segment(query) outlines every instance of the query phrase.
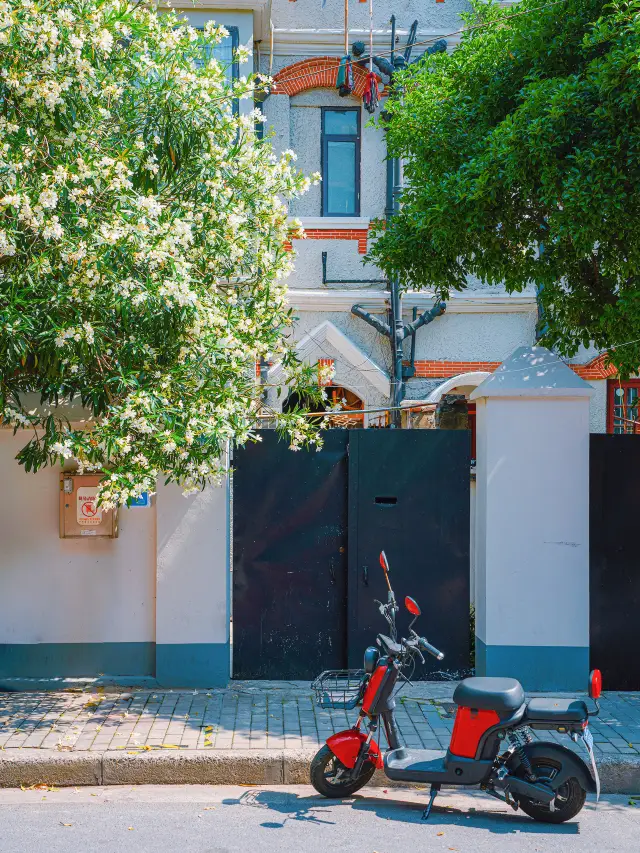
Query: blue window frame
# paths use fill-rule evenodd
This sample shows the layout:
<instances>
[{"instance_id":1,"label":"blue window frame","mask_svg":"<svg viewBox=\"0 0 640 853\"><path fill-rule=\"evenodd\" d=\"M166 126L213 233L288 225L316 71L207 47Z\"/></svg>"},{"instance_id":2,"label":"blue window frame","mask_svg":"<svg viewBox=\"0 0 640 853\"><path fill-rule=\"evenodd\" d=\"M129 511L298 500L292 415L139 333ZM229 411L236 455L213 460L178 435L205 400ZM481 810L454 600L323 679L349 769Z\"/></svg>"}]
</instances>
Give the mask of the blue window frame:
<instances>
[{"instance_id":1,"label":"blue window frame","mask_svg":"<svg viewBox=\"0 0 640 853\"><path fill-rule=\"evenodd\" d=\"M322 107L321 157L322 185L322 216L360 216L360 173L361 149L360 108L336 108Z\"/></svg>"}]
</instances>

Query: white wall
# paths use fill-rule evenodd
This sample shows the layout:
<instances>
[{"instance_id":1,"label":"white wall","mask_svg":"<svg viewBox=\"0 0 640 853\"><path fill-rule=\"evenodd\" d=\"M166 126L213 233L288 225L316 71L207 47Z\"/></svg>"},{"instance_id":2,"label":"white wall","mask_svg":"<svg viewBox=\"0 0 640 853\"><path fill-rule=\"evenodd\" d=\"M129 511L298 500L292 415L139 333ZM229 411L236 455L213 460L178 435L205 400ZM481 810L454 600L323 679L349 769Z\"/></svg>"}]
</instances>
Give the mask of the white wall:
<instances>
[{"instance_id":1,"label":"white wall","mask_svg":"<svg viewBox=\"0 0 640 853\"><path fill-rule=\"evenodd\" d=\"M47 468L35 474L27 474L13 457L29 439L29 433L22 431L13 436L10 430L0 429L0 481L3 485L0 520L0 644L61 643L149 642L155 640L155 508L121 510L119 539L83 539L59 539L59 469Z\"/></svg>"},{"instance_id":2,"label":"white wall","mask_svg":"<svg viewBox=\"0 0 640 853\"><path fill-rule=\"evenodd\" d=\"M486 444L482 447L487 478L480 481L491 491L476 499L485 501L486 525L484 554L477 553L477 561L483 559L490 563L494 582L487 587L486 620L482 637L488 645L588 645L588 586L583 570L588 562L588 505L589 439L587 400L567 400L554 398L478 400L478 431L486 431ZM534 618L522 618L527 612Z\"/></svg>"},{"instance_id":3,"label":"white wall","mask_svg":"<svg viewBox=\"0 0 640 853\"><path fill-rule=\"evenodd\" d=\"M4 486L0 518L0 679L33 677L92 676L155 676L161 686L217 686L227 684L229 673L229 525L228 483L185 498L177 485L160 486L150 508L122 508L119 513L119 539L59 539L60 469L56 466L28 475L13 457L29 439L28 433L0 429L0 479Z\"/></svg>"},{"instance_id":4,"label":"white wall","mask_svg":"<svg viewBox=\"0 0 640 853\"><path fill-rule=\"evenodd\" d=\"M228 574L229 517L227 510L227 487L210 487L186 498L177 485L158 486L158 496L157 643L226 643L229 637Z\"/></svg>"}]
</instances>

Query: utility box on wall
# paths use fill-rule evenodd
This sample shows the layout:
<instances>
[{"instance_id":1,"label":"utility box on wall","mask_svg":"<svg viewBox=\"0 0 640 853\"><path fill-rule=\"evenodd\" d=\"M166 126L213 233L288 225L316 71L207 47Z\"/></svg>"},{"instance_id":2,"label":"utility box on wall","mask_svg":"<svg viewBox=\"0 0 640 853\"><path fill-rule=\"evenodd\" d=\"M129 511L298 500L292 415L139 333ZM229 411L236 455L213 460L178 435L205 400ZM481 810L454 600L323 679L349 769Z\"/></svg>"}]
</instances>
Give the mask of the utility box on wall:
<instances>
[{"instance_id":1,"label":"utility box on wall","mask_svg":"<svg viewBox=\"0 0 640 853\"><path fill-rule=\"evenodd\" d=\"M101 479L101 475L62 473L60 477L60 538L73 538L89 536L103 538L118 538L117 510L105 510L96 505L98 487Z\"/></svg>"}]
</instances>

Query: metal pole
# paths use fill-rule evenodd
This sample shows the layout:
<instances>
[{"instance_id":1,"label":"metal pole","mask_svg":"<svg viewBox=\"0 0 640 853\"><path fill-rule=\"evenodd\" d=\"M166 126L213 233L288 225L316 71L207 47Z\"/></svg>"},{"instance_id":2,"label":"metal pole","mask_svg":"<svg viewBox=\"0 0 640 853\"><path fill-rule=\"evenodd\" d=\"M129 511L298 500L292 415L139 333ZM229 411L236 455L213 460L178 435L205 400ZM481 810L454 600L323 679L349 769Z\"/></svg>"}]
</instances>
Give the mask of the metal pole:
<instances>
[{"instance_id":1,"label":"metal pole","mask_svg":"<svg viewBox=\"0 0 640 853\"><path fill-rule=\"evenodd\" d=\"M403 363L403 343L404 335L402 313L402 302L399 282L396 276L390 280L391 313L392 336L391 340L393 357L392 402L393 409L392 420L392 427L401 428L401 415L400 406L404 397L404 385L402 373ZM392 215L396 214L399 208L400 176L400 162L398 158L392 158L393 194Z\"/></svg>"},{"instance_id":2,"label":"metal pole","mask_svg":"<svg viewBox=\"0 0 640 853\"><path fill-rule=\"evenodd\" d=\"M349 39L348 37L349 19L348 0L344 0L344 40L344 51L345 57L349 52Z\"/></svg>"}]
</instances>

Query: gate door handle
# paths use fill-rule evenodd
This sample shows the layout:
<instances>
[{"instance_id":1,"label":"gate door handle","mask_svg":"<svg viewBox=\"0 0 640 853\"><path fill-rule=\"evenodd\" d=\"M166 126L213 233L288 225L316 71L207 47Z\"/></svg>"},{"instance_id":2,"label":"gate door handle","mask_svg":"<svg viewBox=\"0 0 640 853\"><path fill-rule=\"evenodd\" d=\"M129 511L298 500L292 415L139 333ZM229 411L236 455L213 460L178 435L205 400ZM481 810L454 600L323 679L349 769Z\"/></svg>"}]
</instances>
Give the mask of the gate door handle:
<instances>
[{"instance_id":1,"label":"gate door handle","mask_svg":"<svg viewBox=\"0 0 640 853\"><path fill-rule=\"evenodd\" d=\"M363 580L364 584L368 586L368 568L365 564L365 566L363 566Z\"/></svg>"}]
</instances>

